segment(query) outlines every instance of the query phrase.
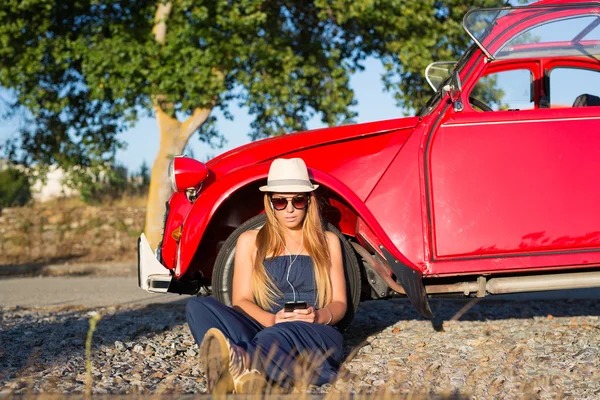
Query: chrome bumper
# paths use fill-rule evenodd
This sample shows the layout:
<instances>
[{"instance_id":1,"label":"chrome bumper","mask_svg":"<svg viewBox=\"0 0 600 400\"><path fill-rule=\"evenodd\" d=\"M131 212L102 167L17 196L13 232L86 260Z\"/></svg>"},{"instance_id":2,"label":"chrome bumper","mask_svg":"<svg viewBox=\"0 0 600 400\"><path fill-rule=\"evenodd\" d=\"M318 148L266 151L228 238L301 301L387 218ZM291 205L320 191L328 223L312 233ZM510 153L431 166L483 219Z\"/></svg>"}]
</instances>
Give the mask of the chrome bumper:
<instances>
[{"instance_id":1,"label":"chrome bumper","mask_svg":"<svg viewBox=\"0 0 600 400\"><path fill-rule=\"evenodd\" d=\"M143 232L138 240L138 284L141 289L154 293L167 293L172 277L167 268L158 261L155 254L152 250Z\"/></svg>"}]
</instances>

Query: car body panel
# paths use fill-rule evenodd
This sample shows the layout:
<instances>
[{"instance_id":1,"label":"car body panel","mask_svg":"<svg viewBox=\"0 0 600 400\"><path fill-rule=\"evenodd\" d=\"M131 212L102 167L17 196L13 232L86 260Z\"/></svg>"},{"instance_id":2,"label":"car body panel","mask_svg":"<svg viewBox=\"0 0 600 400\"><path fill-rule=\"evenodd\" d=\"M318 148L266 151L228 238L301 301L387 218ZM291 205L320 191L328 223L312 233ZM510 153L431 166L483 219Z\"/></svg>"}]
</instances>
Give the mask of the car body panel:
<instances>
[{"instance_id":1,"label":"car body panel","mask_svg":"<svg viewBox=\"0 0 600 400\"><path fill-rule=\"evenodd\" d=\"M172 233L177 229L181 227L182 230L184 221L189 212L192 207L192 203L188 199L185 193L181 193L175 192L171 197L168 202L163 234L163 238L160 245L161 249L161 262L169 269L174 271L176 264L176 256L178 244Z\"/></svg>"},{"instance_id":2,"label":"car body panel","mask_svg":"<svg viewBox=\"0 0 600 400\"><path fill-rule=\"evenodd\" d=\"M455 114L452 119L443 123L432 139L429 162L431 187L427 195L431 197L432 210L434 259L464 258L537 253L600 248L600 213L589 214L600 202L600 115L585 108L575 110L561 109L510 111L504 112L501 119L493 113L474 115L467 113Z\"/></svg>"},{"instance_id":3,"label":"car body panel","mask_svg":"<svg viewBox=\"0 0 600 400\"><path fill-rule=\"evenodd\" d=\"M259 140L229 151L209 161L207 165L213 174L206 183L209 184L223 176L245 166L271 160L277 157L287 157L300 151L307 151L321 146L367 138L396 130L412 128L419 123L419 117L408 117L381 121L312 130Z\"/></svg>"},{"instance_id":4,"label":"car body panel","mask_svg":"<svg viewBox=\"0 0 600 400\"><path fill-rule=\"evenodd\" d=\"M427 230L425 210L423 204L422 188L423 186L421 166L419 162L419 154L424 144L424 135L428 130L430 117L421 124L406 142L402 149L391 162L381 179L368 198L366 204L372 211L374 216L381 224L384 231L389 232L390 238L396 248L413 264L418 265L421 271L426 271L428 263L426 234Z\"/></svg>"}]
</instances>

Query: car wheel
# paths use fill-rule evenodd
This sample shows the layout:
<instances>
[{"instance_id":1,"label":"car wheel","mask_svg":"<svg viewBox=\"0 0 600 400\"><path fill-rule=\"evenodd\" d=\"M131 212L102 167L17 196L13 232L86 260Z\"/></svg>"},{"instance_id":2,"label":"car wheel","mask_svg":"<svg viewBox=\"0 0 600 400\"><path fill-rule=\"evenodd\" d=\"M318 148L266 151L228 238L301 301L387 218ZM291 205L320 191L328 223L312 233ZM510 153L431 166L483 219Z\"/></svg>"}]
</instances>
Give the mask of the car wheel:
<instances>
[{"instance_id":1,"label":"car wheel","mask_svg":"<svg viewBox=\"0 0 600 400\"><path fill-rule=\"evenodd\" d=\"M264 225L266 217L263 213L248 220L236 229L228 238L218 253L213 271L212 282L212 293L217 300L226 305L231 306L231 293L233 274L234 259L237 240L242 233L249 230L258 229ZM331 224L327 222L326 229L336 234L341 239L346 283L347 299L348 305L346 315L337 325L340 330L344 330L351 322L359 305L361 290L361 277L359 263L353 248L345 237Z\"/></svg>"}]
</instances>

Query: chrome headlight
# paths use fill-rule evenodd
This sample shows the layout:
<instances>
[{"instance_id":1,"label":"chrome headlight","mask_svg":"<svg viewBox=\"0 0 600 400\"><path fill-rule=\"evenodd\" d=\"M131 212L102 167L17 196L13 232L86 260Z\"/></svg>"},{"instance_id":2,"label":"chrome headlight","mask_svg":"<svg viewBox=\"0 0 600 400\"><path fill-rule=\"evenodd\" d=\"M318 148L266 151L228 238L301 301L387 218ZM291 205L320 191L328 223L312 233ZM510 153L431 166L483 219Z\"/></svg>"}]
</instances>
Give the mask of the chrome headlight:
<instances>
[{"instance_id":1,"label":"chrome headlight","mask_svg":"<svg viewBox=\"0 0 600 400\"><path fill-rule=\"evenodd\" d=\"M197 191L201 186L203 182L207 177L209 172L207 167L201 162L191 158L182 155L173 157L169 166L169 178L172 189L176 192L184 192L190 189Z\"/></svg>"},{"instance_id":2,"label":"chrome headlight","mask_svg":"<svg viewBox=\"0 0 600 400\"><path fill-rule=\"evenodd\" d=\"M177 188L175 178L174 168L175 166L175 156L170 162L168 168L168 176L171 186L172 190L177 193Z\"/></svg>"}]
</instances>

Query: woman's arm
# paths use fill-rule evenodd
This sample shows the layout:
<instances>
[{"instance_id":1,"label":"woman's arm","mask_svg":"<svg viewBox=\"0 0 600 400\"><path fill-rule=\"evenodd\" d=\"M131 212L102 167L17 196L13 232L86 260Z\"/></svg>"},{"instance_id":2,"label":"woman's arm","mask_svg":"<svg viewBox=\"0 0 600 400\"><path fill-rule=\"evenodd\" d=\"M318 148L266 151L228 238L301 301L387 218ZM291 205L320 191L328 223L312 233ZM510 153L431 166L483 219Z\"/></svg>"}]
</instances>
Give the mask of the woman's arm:
<instances>
[{"instance_id":1,"label":"woman's arm","mask_svg":"<svg viewBox=\"0 0 600 400\"><path fill-rule=\"evenodd\" d=\"M252 274L254 257L256 253L256 247L255 243L256 239L257 231L249 231L242 233L237 241L234 265L232 297L232 307L246 314L265 327L274 325L275 321L275 315L264 310L254 303L252 289Z\"/></svg>"},{"instance_id":2,"label":"woman's arm","mask_svg":"<svg viewBox=\"0 0 600 400\"><path fill-rule=\"evenodd\" d=\"M329 322L330 325L334 325L344 317L347 307L346 284L344 274L342 253L340 239L333 232L326 232L330 254L331 262L330 276L332 291L332 301L323 309L316 310L316 321L314 322L325 324Z\"/></svg>"}]
</instances>

